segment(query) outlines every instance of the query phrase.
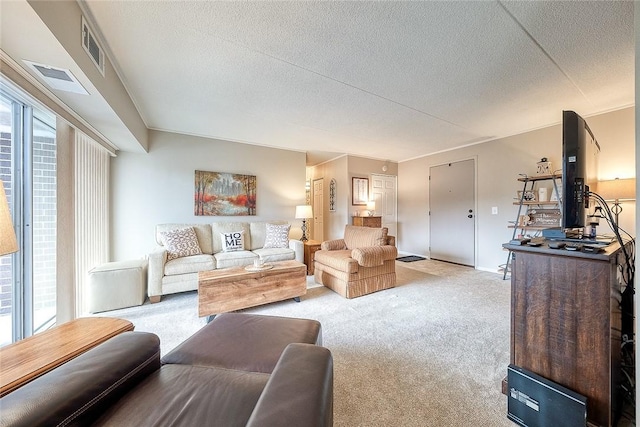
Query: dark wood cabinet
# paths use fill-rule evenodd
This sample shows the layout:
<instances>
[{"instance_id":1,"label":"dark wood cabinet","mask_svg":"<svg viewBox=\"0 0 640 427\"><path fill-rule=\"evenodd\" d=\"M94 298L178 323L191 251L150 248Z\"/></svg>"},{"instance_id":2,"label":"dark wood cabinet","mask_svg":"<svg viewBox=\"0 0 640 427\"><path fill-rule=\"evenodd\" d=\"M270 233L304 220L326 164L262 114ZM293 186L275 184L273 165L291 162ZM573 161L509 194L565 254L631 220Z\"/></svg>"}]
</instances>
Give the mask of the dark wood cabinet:
<instances>
[{"instance_id":1,"label":"dark wood cabinet","mask_svg":"<svg viewBox=\"0 0 640 427\"><path fill-rule=\"evenodd\" d=\"M356 216L352 216L352 225L377 228L381 228L382 226L381 216L362 216L364 217Z\"/></svg>"},{"instance_id":2,"label":"dark wood cabinet","mask_svg":"<svg viewBox=\"0 0 640 427\"><path fill-rule=\"evenodd\" d=\"M619 304L622 285L618 277L618 267L624 260L619 245L613 243L604 253L592 254L553 249L544 246L539 248L523 246L503 245L513 253L511 282L511 346L510 363L529 370L588 397L588 421L598 426L612 426L616 391L620 377L621 314Z\"/></svg>"}]
</instances>

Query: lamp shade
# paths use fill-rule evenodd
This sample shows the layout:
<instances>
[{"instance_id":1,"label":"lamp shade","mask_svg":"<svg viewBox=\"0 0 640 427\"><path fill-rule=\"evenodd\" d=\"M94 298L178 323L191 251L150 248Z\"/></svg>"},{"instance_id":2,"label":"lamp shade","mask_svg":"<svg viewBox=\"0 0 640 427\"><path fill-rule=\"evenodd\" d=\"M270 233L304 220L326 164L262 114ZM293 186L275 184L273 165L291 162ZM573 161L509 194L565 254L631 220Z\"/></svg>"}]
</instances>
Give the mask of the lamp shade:
<instances>
[{"instance_id":1,"label":"lamp shade","mask_svg":"<svg viewBox=\"0 0 640 427\"><path fill-rule=\"evenodd\" d=\"M312 218L313 216L312 210L312 206L310 205L298 205L300 206L296 206L295 218L298 219L305 219Z\"/></svg>"},{"instance_id":2,"label":"lamp shade","mask_svg":"<svg viewBox=\"0 0 640 427\"><path fill-rule=\"evenodd\" d=\"M367 202L367 209L372 211L375 210L376 203L374 202L376 201L371 201Z\"/></svg>"},{"instance_id":3,"label":"lamp shade","mask_svg":"<svg viewBox=\"0 0 640 427\"><path fill-rule=\"evenodd\" d=\"M598 181L595 192L605 200L635 200L636 196L636 191L635 187L636 185L635 178L621 179L617 178L613 180Z\"/></svg>"},{"instance_id":4,"label":"lamp shade","mask_svg":"<svg viewBox=\"0 0 640 427\"><path fill-rule=\"evenodd\" d=\"M3 182L0 179L0 256L18 251L18 247L15 233L12 222Z\"/></svg>"}]
</instances>

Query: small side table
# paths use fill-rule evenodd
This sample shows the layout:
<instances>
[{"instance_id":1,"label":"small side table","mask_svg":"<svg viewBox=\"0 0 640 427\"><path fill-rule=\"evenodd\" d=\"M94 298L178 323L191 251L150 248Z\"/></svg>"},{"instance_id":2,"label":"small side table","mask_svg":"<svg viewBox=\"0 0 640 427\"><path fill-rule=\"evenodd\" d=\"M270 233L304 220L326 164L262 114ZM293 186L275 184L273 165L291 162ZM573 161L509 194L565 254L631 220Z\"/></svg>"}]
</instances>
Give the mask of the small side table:
<instances>
[{"instance_id":1,"label":"small side table","mask_svg":"<svg viewBox=\"0 0 640 427\"><path fill-rule=\"evenodd\" d=\"M378 228L381 228L382 226L381 216L368 216L360 217L352 216L352 225L358 226Z\"/></svg>"},{"instance_id":2,"label":"small side table","mask_svg":"<svg viewBox=\"0 0 640 427\"><path fill-rule=\"evenodd\" d=\"M314 275L314 255L316 251L320 250L321 242L313 240L309 240L304 242L304 262L307 267L307 275Z\"/></svg>"}]
</instances>

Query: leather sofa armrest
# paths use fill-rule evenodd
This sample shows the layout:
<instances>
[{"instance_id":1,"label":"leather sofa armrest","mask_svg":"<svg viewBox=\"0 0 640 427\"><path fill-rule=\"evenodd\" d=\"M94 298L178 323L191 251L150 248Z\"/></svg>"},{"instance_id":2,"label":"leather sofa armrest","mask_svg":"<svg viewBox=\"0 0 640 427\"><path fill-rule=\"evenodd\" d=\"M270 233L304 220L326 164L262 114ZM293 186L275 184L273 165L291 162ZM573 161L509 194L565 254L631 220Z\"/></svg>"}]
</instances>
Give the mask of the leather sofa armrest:
<instances>
[{"instance_id":1,"label":"leather sofa armrest","mask_svg":"<svg viewBox=\"0 0 640 427\"><path fill-rule=\"evenodd\" d=\"M321 250L343 250L347 249L344 239L334 239L336 240L331 240L325 241L321 243Z\"/></svg>"},{"instance_id":2,"label":"leather sofa armrest","mask_svg":"<svg viewBox=\"0 0 640 427\"><path fill-rule=\"evenodd\" d=\"M114 337L8 394L0 399L0 425L8 427L65 426L83 426L92 424L108 408L145 378L160 367L160 340L155 334L140 332L125 332Z\"/></svg>"},{"instance_id":3,"label":"leather sofa armrest","mask_svg":"<svg viewBox=\"0 0 640 427\"><path fill-rule=\"evenodd\" d=\"M302 427L323 426L328 427L333 425L333 361L330 351L326 348L310 344L293 343L287 346L281 356L256 405L246 427L270 427L275 426Z\"/></svg>"},{"instance_id":4,"label":"leather sofa armrest","mask_svg":"<svg viewBox=\"0 0 640 427\"><path fill-rule=\"evenodd\" d=\"M383 246L377 246L358 248L353 249L352 252L351 257L358 262L358 264L364 267L373 267L382 265L386 261L394 259L397 257L397 248L394 246L387 245Z\"/></svg>"},{"instance_id":5,"label":"leather sofa armrest","mask_svg":"<svg viewBox=\"0 0 640 427\"><path fill-rule=\"evenodd\" d=\"M295 251L295 260L301 263L304 263L304 242L303 242L299 240L295 240L291 239L293 240L289 240L289 248Z\"/></svg>"},{"instance_id":6,"label":"leather sofa armrest","mask_svg":"<svg viewBox=\"0 0 640 427\"><path fill-rule=\"evenodd\" d=\"M162 279L164 275L164 269L167 257L167 252L165 248L161 246L157 246L148 256L147 285L147 293L149 297L160 296L162 295Z\"/></svg>"}]
</instances>

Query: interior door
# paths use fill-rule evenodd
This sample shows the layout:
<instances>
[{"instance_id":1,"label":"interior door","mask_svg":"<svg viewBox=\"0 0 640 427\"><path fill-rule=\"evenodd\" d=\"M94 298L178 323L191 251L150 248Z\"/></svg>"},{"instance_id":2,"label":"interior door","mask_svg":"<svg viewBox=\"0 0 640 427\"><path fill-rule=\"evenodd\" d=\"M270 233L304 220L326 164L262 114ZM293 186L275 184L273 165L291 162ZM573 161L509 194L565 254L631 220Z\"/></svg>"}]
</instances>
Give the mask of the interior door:
<instances>
[{"instance_id":1,"label":"interior door","mask_svg":"<svg viewBox=\"0 0 640 427\"><path fill-rule=\"evenodd\" d=\"M472 159L463 161L436 166L430 168L429 196L430 211L430 258L475 267L475 161Z\"/></svg>"},{"instance_id":2,"label":"interior door","mask_svg":"<svg viewBox=\"0 0 640 427\"><path fill-rule=\"evenodd\" d=\"M381 216L382 227L388 227L388 235L397 236L397 176L372 174L372 196L375 203L375 214Z\"/></svg>"},{"instance_id":3,"label":"interior door","mask_svg":"<svg viewBox=\"0 0 640 427\"><path fill-rule=\"evenodd\" d=\"M324 228L323 227L323 179L321 178L313 181L313 228L312 232L313 240L320 241L320 242L324 241L323 232Z\"/></svg>"}]
</instances>

